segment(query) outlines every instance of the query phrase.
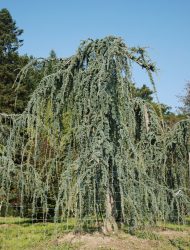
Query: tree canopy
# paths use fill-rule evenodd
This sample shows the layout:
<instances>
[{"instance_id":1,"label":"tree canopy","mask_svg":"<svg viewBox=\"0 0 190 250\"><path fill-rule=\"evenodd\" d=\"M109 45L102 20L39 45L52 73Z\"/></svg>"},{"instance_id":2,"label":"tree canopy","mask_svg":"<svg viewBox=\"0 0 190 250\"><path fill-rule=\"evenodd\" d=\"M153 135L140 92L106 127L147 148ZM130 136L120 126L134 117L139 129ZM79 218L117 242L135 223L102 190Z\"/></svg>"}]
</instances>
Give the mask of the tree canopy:
<instances>
[{"instance_id":1,"label":"tree canopy","mask_svg":"<svg viewBox=\"0 0 190 250\"><path fill-rule=\"evenodd\" d=\"M22 114L16 117L12 116L12 126L10 137L2 151L0 160L1 164L0 178L1 188L1 196L6 204L10 204L12 191L16 192L17 196L16 202L22 206L30 204L34 216L37 212L37 207L42 206L44 217L48 216L50 207L53 207L55 221L61 218L76 217L81 224L90 216L98 222L102 220L107 231L117 229L118 223L124 223L131 226L136 226L168 219L182 221L189 206L188 185L189 171L188 173L189 120L185 120L178 123L171 129L164 126L161 115L159 116L150 102L138 96L134 96L134 85L131 79L133 74L131 65L136 63L148 73L154 92L155 88L152 74L156 69L144 49L127 46L121 38L110 36L103 39L93 40L89 39L81 44L76 54L71 57L56 61L51 73L44 76L37 85L25 110ZM34 64L42 65L46 62L34 60ZM24 68L21 73L25 74L31 64Z\"/></svg>"},{"instance_id":2,"label":"tree canopy","mask_svg":"<svg viewBox=\"0 0 190 250\"><path fill-rule=\"evenodd\" d=\"M188 115L190 115L190 81L188 81L185 88L185 95L180 97L180 99L183 105L184 106L180 107L180 111L186 115L190 116Z\"/></svg>"},{"instance_id":3,"label":"tree canopy","mask_svg":"<svg viewBox=\"0 0 190 250\"><path fill-rule=\"evenodd\" d=\"M7 9L2 9L0 12L0 113L21 113L25 108L32 90L32 85L27 78L25 84L23 84L17 93L13 87L16 77L19 72L30 60L28 56L20 56L18 53L18 49L23 45L23 40L19 38L22 34L23 30L18 28L15 21L13 20L11 15Z\"/></svg>"}]
</instances>

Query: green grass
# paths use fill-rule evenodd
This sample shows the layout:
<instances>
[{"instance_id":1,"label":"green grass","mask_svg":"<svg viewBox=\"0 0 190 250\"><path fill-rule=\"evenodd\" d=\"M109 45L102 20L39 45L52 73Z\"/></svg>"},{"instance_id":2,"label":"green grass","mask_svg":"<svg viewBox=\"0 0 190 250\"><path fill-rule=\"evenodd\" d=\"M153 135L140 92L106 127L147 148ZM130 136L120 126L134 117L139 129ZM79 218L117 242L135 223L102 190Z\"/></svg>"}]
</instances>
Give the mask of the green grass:
<instances>
[{"instance_id":1,"label":"green grass","mask_svg":"<svg viewBox=\"0 0 190 250\"><path fill-rule=\"evenodd\" d=\"M158 227L162 227L163 228L172 230L177 231L182 231L186 230L190 228L190 217L187 217L185 223L186 224L178 224L166 222L162 222L158 223Z\"/></svg>"},{"instance_id":2,"label":"green grass","mask_svg":"<svg viewBox=\"0 0 190 250\"><path fill-rule=\"evenodd\" d=\"M0 249L12 250L16 250L36 249L41 243L50 242L56 242L56 238L65 233L66 232L71 231L74 227L74 221L69 221L69 223L33 223L29 220L17 217L16 218L12 217L5 217L7 218L0 217ZM54 244L52 248L50 243L50 247L46 245L46 249L69 249L67 246L57 247Z\"/></svg>"},{"instance_id":3,"label":"green grass","mask_svg":"<svg viewBox=\"0 0 190 250\"><path fill-rule=\"evenodd\" d=\"M185 250L190 249L190 241L189 243L188 239L177 238L175 239L171 239L170 242L173 246L180 250Z\"/></svg>"},{"instance_id":4,"label":"green grass","mask_svg":"<svg viewBox=\"0 0 190 250\"><path fill-rule=\"evenodd\" d=\"M43 223L33 223L30 219L15 217L0 217L0 250L63 250L70 250L79 249L81 243L74 243L62 242L58 244L58 242L63 236L65 234L75 229L76 220L70 218L68 222L58 223L49 223L51 222ZM190 233L190 217L185 225L180 225L169 223L159 223L158 227L143 229L139 229L134 231L132 235L138 238L145 240L156 241L163 245L169 246L173 249L185 250L190 249L190 243L189 236L184 236L184 233ZM176 237L168 238L161 234L159 234L165 230L169 230L171 232L173 231L174 236L177 235ZM93 229L91 223L85 226ZM113 249L109 246L106 248L101 249ZM125 233L126 236L130 234Z\"/></svg>"},{"instance_id":5,"label":"green grass","mask_svg":"<svg viewBox=\"0 0 190 250\"><path fill-rule=\"evenodd\" d=\"M134 235L138 238L144 239L155 240L161 240L161 237L157 234L151 231L147 230L136 230L134 233Z\"/></svg>"}]
</instances>

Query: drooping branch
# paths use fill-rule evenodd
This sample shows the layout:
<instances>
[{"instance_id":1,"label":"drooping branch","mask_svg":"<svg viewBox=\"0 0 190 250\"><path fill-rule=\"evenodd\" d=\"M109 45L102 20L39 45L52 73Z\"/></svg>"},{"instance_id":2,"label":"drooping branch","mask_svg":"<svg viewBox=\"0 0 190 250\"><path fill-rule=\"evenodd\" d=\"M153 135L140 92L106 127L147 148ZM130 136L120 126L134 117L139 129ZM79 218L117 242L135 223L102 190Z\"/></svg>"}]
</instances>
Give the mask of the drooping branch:
<instances>
[{"instance_id":1,"label":"drooping branch","mask_svg":"<svg viewBox=\"0 0 190 250\"><path fill-rule=\"evenodd\" d=\"M82 221L89 216L105 222L106 227L116 230L118 221L133 226L142 225L145 221L150 223L162 219L182 219L188 206L188 196L187 192L188 156L189 121L184 121L171 130L162 127L160 118L150 104L140 98L134 98L131 94L132 77L131 62L137 63L148 72L152 83L152 73L156 70L143 50L139 48L128 48L120 38L112 37L107 37L99 40L88 40L83 42L74 56L55 62L55 72L48 74L41 79L32 95L24 112L14 120L10 135L0 157L0 185L5 202L10 203L14 200L9 197L16 194L15 201L21 205L31 206L33 214L37 213L35 208L40 205L44 208L43 213L47 215L47 207L53 207L55 222L62 217L74 216ZM30 64L23 69L22 74L26 73L32 65ZM183 190L181 195L175 195L179 190Z\"/></svg>"}]
</instances>

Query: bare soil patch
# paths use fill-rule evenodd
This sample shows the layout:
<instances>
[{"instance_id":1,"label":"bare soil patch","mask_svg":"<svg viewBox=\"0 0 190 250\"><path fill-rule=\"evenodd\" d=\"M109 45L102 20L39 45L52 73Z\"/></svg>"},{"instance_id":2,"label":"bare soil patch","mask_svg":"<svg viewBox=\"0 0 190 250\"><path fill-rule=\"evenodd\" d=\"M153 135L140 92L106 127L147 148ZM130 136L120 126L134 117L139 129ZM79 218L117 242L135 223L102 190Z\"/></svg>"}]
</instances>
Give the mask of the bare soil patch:
<instances>
[{"instance_id":1,"label":"bare soil patch","mask_svg":"<svg viewBox=\"0 0 190 250\"><path fill-rule=\"evenodd\" d=\"M68 244L72 247L77 245L76 249L81 250L96 250L100 249L105 250L129 250L142 249L146 250L157 249L177 249L172 247L166 242L163 247L161 242L159 240L155 240L141 239L131 235L122 233L118 235L105 236L105 235L99 233L89 234L77 234L69 233L58 239L57 244L61 246L64 242Z\"/></svg>"}]
</instances>

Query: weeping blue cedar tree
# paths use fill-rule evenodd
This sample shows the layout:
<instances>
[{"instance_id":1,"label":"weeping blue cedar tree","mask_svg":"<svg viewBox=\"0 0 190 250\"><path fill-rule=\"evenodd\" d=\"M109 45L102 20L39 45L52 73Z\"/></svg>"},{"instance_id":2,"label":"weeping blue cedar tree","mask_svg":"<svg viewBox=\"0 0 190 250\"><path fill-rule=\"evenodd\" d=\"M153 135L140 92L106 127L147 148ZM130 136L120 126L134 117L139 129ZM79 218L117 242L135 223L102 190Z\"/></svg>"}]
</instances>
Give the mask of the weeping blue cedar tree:
<instances>
[{"instance_id":1,"label":"weeping blue cedar tree","mask_svg":"<svg viewBox=\"0 0 190 250\"><path fill-rule=\"evenodd\" d=\"M33 215L37 214L37 207L42 206L44 218L48 216L50 207L54 208L54 221L74 216L81 225L87 217L94 218L106 231L117 230L119 224L123 223L134 227L148 223L154 223L159 220L183 221L189 208L188 181L189 120L185 120L178 123L171 129L164 127L162 116L157 114L150 102L133 95L132 64L137 64L147 72L155 93L155 87L152 74L155 70L155 66L150 60L143 48L130 48L119 38L110 36L103 39L93 40L89 39L81 44L76 54L69 58L57 61L52 73L42 78L33 94L24 112L16 117L11 117L13 125L7 144L1 152L0 165L0 181L1 199L5 204L9 204L12 190L16 190L18 194L17 202L22 207L30 203ZM20 81L32 64L29 64L20 73Z\"/></svg>"}]
</instances>

